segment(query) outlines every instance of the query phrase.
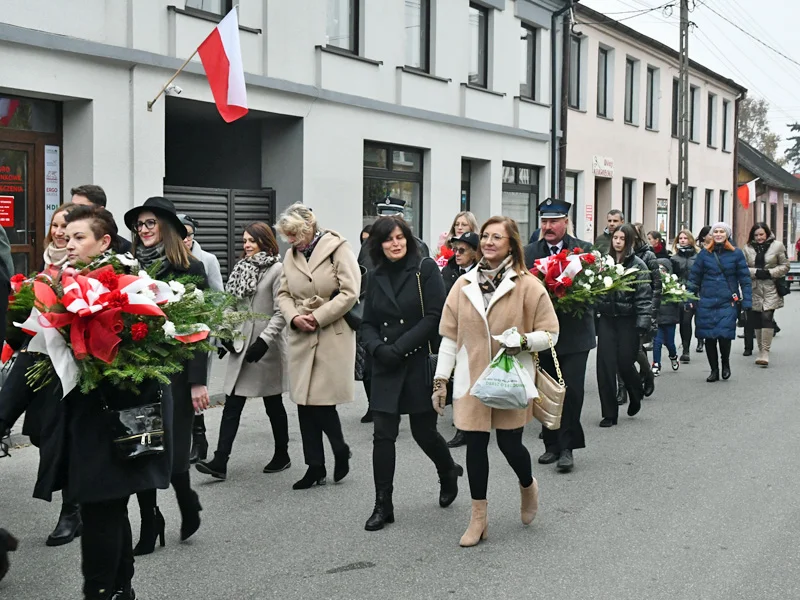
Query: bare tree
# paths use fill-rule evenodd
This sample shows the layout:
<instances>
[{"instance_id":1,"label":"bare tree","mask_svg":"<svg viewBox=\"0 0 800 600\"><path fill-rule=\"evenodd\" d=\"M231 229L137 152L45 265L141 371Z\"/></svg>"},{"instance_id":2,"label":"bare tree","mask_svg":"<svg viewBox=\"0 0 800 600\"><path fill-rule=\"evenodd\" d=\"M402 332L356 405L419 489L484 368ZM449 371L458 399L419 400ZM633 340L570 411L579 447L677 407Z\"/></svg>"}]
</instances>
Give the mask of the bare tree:
<instances>
[{"instance_id":1,"label":"bare tree","mask_svg":"<svg viewBox=\"0 0 800 600\"><path fill-rule=\"evenodd\" d=\"M763 153L778 164L783 165L787 160L783 157L777 157L778 146L782 138L770 129L768 118L769 104L764 98L745 97L740 104L739 111L739 138Z\"/></svg>"}]
</instances>

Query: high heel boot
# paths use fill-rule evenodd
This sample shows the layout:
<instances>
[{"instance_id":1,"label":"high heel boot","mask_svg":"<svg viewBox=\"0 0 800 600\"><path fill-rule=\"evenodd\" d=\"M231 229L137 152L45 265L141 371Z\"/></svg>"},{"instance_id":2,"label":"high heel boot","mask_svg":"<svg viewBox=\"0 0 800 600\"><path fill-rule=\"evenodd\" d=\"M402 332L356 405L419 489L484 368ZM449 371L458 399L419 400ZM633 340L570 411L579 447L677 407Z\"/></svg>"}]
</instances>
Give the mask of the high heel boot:
<instances>
[{"instance_id":1,"label":"high heel boot","mask_svg":"<svg viewBox=\"0 0 800 600\"><path fill-rule=\"evenodd\" d=\"M80 514L80 505L63 499L58 523L46 541L46 546L53 547L68 544L75 538L80 536L82 531L82 522Z\"/></svg>"},{"instance_id":2,"label":"high heel boot","mask_svg":"<svg viewBox=\"0 0 800 600\"><path fill-rule=\"evenodd\" d=\"M192 444L190 454L190 464L194 464L200 461L205 461L207 458L209 446L206 435L206 428L204 422L204 415L195 415L192 432Z\"/></svg>"},{"instance_id":3,"label":"high heel boot","mask_svg":"<svg viewBox=\"0 0 800 600\"><path fill-rule=\"evenodd\" d=\"M488 517L487 512L488 500L472 500L472 509L470 522L467 529L460 540L460 546L465 547L469 547L477 545L482 540L488 539Z\"/></svg>"},{"instance_id":4,"label":"high heel boot","mask_svg":"<svg viewBox=\"0 0 800 600\"><path fill-rule=\"evenodd\" d=\"M394 523L394 516L392 498L392 487L386 489L376 490L376 499L374 509L372 514L366 522L365 527L365 531L377 531L383 529L386 523Z\"/></svg>"},{"instance_id":5,"label":"high heel boot","mask_svg":"<svg viewBox=\"0 0 800 600\"><path fill-rule=\"evenodd\" d=\"M185 541L195 533L199 528L201 523L200 514L199 514L202 509L197 493L191 489L190 482L189 471L172 476L172 482L182 519L180 531L180 537L181 541Z\"/></svg>"},{"instance_id":6,"label":"high heel boot","mask_svg":"<svg viewBox=\"0 0 800 600\"><path fill-rule=\"evenodd\" d=\"M529 525L534 519L538 511L538 482L534 477L530 486L524 487L520 485L521 499L521 520L524 525Z\"/></svg>"},{"instance_id":7,"label":"high heel boot","mask_svg":"<svg viewBox=\"0 0 800 600\"><path fill-rule=\"evenodd\" d=\"M143 510L142 515L139 541L133 550L134 556L140 556L150 554L154 551L157 538L158 539L160 548L165 546L165 521L158 507L153 507L146 515Z\"/></svg>"},{"instance_id":8,"label":"high heel boot","mask_svg":"<svg viewBox=\"0 0 800 600\"><path fill-rule=\"evenodd\" d=\"M309 466L306 473L301 480L292 485L294 490L301 490L308 489L315 485L321 486L326 485L326 470L324 466Z\"/></svg>"}]
</instances>

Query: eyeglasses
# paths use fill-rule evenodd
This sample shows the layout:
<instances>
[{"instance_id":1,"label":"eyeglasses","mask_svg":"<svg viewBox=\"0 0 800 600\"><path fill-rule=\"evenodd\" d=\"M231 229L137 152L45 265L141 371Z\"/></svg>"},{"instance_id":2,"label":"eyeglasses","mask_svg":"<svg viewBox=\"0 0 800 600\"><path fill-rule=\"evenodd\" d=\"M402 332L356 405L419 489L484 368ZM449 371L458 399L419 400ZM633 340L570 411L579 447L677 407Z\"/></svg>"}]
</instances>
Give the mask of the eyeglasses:
<instances>
[{"instance_id":1,"label":"eyeglasses","mask_svg":"<svg viewBox=\"0 0 800 600\"><path fill-rule=\"evenodd\" d=\"M140 231L145 228L148 230L154 229L157 224L157 219L148 219L144 221L139 221L135 223L135 230Z\"/></svg>"},{"instance_id":2,"label":"eyeglasses","mask_svg":"<svg viewBox=\"0 0 800 600\"><path fill-rule=\"evenodd\" d=\"M503 239L508 239L510 236L503 236L498 234L494 234L490 235L485 233L483 233L480 238L482 242L486 242L490 240L494 242L498 242Z\"/></svg>"},{"instance_id":3,"label":"eyeglasses","mask_svg":"<svg viewBox=\"0 0 800 600\"><path fill-rule=\"evenodd\" d=\"M471 248L462 247L458 247L453 249L454 253L458 255L467 254L465 253L469 252L474 250Z\"/></svg>"},{"instance_id":4,"label":"eyeglasses","mask_svg":"<svg viewBox=\"0 0 800 600\"><path fill-rule=\"evenodd\" d=\"M187 234L184 239L194 239L195 235L194 233L187 233Z\"/></svg>"}]
</instances>

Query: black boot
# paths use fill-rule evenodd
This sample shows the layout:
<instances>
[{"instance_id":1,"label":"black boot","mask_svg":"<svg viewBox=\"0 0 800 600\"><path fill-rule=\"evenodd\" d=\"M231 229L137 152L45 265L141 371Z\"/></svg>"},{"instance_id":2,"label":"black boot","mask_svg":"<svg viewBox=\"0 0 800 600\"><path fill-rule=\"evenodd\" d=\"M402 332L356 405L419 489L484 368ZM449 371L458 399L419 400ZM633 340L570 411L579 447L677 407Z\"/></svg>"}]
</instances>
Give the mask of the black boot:
<instances>
[{"instance_id":1,"label":"black boot","mask_svg":"<svg viewBox=\"0 0 800 600\"><path fill-rule=\"evenodd\" d=\"M220 480L226 480L227 476L227 467L228 457L219 452L215 452L214 457L211 461L201 461L196 464L195 467L198 472L209 475Z\"/></svg>"},{"instance_id":2,"label":"black boot","mask_svg":"<svg viewBox=\"0 0 800 600\"><path fill-rule=\"evenodd\" d=\"M82 527L82 523L80 515L80 504L63 501L58 523L53 531L46 540L46 546L53 547L68 544L81 535Z\"/></svg>"},{"instance_id":3,"label":"black boot","mask_svg":"<svg viewBox=\"0 0 800 600\"><path fill-rule=\"evenodd\" d=\"M149 511L148 510L146 516L143 512L141 521L139 541L133 550L134 556L138 556L150 554L154 551L157 538L161 547L165 547L165 521L157 506Z\"/></svg>"},{"instance_id":4,"label":"black boot","mask_svg":"<svg viewBox=\"0 0 800 600\"><path fill-rule=\"evenodd\" d=\"M119 589L115 591L110 600L136 600L136 595L134 590L130 584L123 589Z\"/></svg>"},{"instance_id":5,"label":"black boot","mask_svg":"<svg viewBox=\"0 0 800 600\"><path fill-rule=\"evenodd\" d=\"M700 353L704 352L704 340L702 339L698 339L697 345L696 352Z\"/></svg>"},{"instance_id":6,"label":"black boot","mask_svg":"<svg viewBox=\"0 0 800 600\"><path fill-rule=\"evenodd\" d=\"M292 485L294 490L303 490L308 489L315 485L321 486L326 485L326 470L324 466L309 466L306 473L301 480Z\"/></svg>"},{"instance_id":7,"label":"black boot","mask_svg":"<svg viewBox=\"0 0 800 600\"><path fill-rule=\"evenodd\" d=\"M190 453L190 464L194 464L200 461L205 461L207 457L209 445L206 436L206 430L204 422L204 415L195 415L194 420L192 436L192 447Z\"/></svg>"},{"instance_id":8,"label":"black boot","mask_svg":"<svg viewBox=\"0 0 800 600\"><path fill-rule=\"evenodd\" d=\"M360 422L363 423L369 423L373 422L373 418L372 413L369 407L368 407L364 415L361 417Z\"/></svg>"},{"instance_id":9,"label":"black boot","mask_svg":"<svg viewBox=\"0 0 800 600\"><path fill-rule=\"evenodd\" d=\"M343 479L349 472L349 460L352 456L352 453L349 448L345 445L346 451L340 453L334 457L335 459L334 473L333 477L335 482L337 483Z\"/></svg>"},{"instance_id":10,"label":"black boot","mask_svg":"<svg viewBox=\"0 0 800 600\"><path fill-rule=\"evenodd\" d=\"M10 566L7 553L10 552L16 551L18 547L18 540L5 529L0 529L0 581L4 578L8 571Z\"/></svg>"},{"instance_id":11,"label":"black boot","mask_svg":"<svg viewBox=\"0 0 800 600\"><path fill-rule=\"evenodd\" d=\"M175 492L182 519L180 531L180 536L182 542L191 537L199 528L201 523L200 514L199 514L202 509L197 493L191 489L189 471L172 476L172 485Z\"/></svg>"},{"instance_id":12,"label":"black boot","mask_svg":"<svg viewBox=\"0 0 800 600\"><path fill-rule=\"evenodd\" d=\"M466 444L466 439L463 431L457 429L455 435L451 440L446 443L449 448L454 448L462 446Z\"/></svg>"},{"instance_id":13,"label":"black boot","mask_svg":"<svg viewBox=\"0 0 800 600\"><path fill-rule=\"evenodd\" d=\"M280 452L276 450L275 454L268 464L263 469L263 473L278 473L291 467L291 461L288 453L284 450Z\"/></svg>"},{"instance_id":14,"label":"black boot","mask_svg":"<svg viewBox=\"0 0 800 600\"><path fill-rule=\"evenodd\" d=\"M643 392L645 397L650 397L654 393L655 389L655 378L652 370L648 369L648 371L643 374L642 378L643 388Z\"/></svg>"},{"instance_id":15,"label":"black boot","mask_svg":"<svg viewBox=\"0 0 800 600\"><path fill-rule=\"evenodd\" d=\"M718 369L714 368L715 369L712 369L709 376L707 377L706 381L709 382L715 382L719 381L720 377L720 374Z\"/></svg>"},{"instance_id":16,"label":"black boot","mask_svg":"<svg viewBox=\"0 0 800 600\"><path fill-rule=\"evenodd\" d=\"M377 490L375 504L373 512L365 524L365 531L377 531L383 529L386 523L394 523L394 516L392 500L392 487L385 490Z\"/></svg>"},{"instance_id":17,"label":"black boot","mask_svg":"<svg viewBox=\"0 0 800 600\"><path fill-rule=\"evenodd\" d=\"M618 381L617 392L617 405L624 405L627 401L627 395L628 397L627 391L625 387L622 383Z\"/></svg>"},{"instance_id":18,"label":"black boot","mask_svg":"<svg viewBox=\"0 0 800 600\"><path fill-rule=\"evenodd\" d=\"M458 494L458 477L462 476L464 471L463 467L454 463L452 467L447 472L439 474L440 490L439 501L439 505L443 508L450 506L455 500Z\"/></svg>"},{"instance_id":19,"label":"black boot","mask_svg":"<svg viewBox=\"0 0 800 600\"><path fill-rule=\"evenodd\" d=\"M730 364L723 361L722 366L722 370L721 375L723 380L728 380L731 376Z\"/></svg>"}]
</instances>

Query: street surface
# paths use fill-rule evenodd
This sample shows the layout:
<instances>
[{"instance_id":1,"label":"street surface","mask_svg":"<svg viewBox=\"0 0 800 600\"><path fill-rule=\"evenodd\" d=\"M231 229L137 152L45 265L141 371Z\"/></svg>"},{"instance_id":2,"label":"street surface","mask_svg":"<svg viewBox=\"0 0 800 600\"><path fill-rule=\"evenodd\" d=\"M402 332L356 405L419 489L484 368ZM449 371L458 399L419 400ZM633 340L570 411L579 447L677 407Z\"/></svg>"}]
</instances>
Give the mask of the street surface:
<instances>
[{"instance_id":1,"label":"street surface","mask_svg":"<svg viewBox=\"0 0 800 600\"><path fill-rule=\"evenodd\" d=\"M470 500L465 476L460 496L450 509L438 508L437 472L412 440L405 419L401 427L394 495L396 523L377 533L364 532L363 526L372 509L371 426L358 423L366 403L359 383L357 401L340 410L346 438L353 451L351 474L341 483L294 492L290 485L305 473L296 410L287 397L290 422L292 469L267 476L260 471L272 455L271 432L260 401L248 402L225 483L191 471L204 508L202 529L184 545L178 541L180 518L172 490L158 493L167 524L167 546L137 560L134 586L141 600L194 599L475 599L752 600L800 598L800 417L797 403L798 367L795 341L800 333L800 293L794 292L776 316L783 330L775 339L770 369L754 367L752 358L742 358L742 339L734 343L731 381L708 384L706 357L691 350L692 362L673 374L668 365L657 380L657 391L633 420L622 409L618 427L599 429L600 411L592 353L583 418L588 448L575 453L576 469L568 475L557 474L552 466L533 465L541 490L540 512L530 528L520 525L518 484L493 441L490 447L489 539L475 548L462 549L457 544L468 523ZM0 585L0 598L31 600L81 597L79 542L53 549L43 543L57 521L60 500L49 504L31 498L38 461L37 448L24 447L0 462L0 523L21 539L8 576ZM535 423L525 433L534 460L543 450ZM209 439L215 445L221 408L208 411ZM220 392L223 366L215 359L212 395ZM448 412L439 429L449 439L454 432ZM138 537L138 505L130 503L135 542ZM459 448L453 454L463 465L466 450Z\"/></svg>"}]
</instances>

